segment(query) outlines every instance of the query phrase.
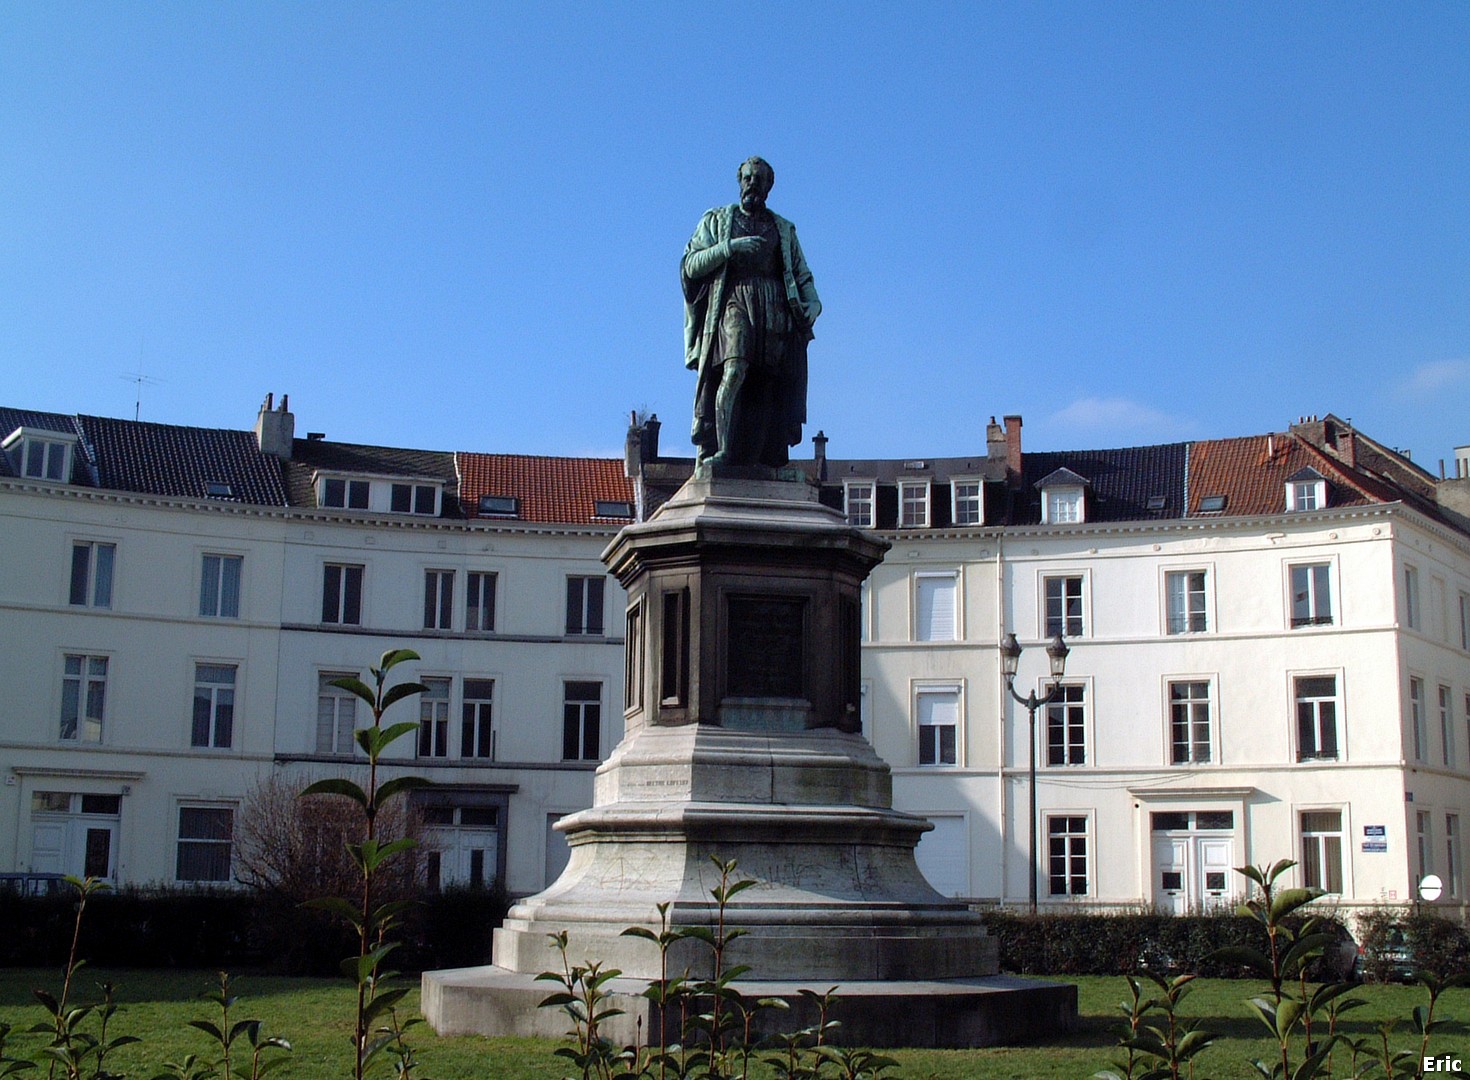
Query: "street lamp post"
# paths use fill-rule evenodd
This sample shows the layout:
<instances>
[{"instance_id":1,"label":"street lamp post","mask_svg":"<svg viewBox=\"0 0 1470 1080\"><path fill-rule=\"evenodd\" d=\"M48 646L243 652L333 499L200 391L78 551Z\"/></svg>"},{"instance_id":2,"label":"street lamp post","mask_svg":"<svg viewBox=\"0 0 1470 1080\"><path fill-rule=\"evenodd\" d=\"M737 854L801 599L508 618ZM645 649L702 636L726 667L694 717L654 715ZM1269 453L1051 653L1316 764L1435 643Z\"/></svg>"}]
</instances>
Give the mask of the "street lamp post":
<instances>
[{"instance_id":1,"label":"street lamp post","mask_svg":"<svg viewBox=\"0 0 1470 1080\"><path fill-rule=\"evenodd\" d=\"M1038 821L1036 783L1037 746L1036 723L1036 710L1054 701L1060 690L1060 680L1064 675L1066 660L1069 650L1060 633L1056 634L1046 648L1052 681L1044 697L1039 698L1033 689L1024 698L1015 691L1014 683L1023 649L1013 633L1007 633L1000 646L1002 669L1007 688L1013 698L1027 709L1029 717L1029 756L1030 876L1029 904L1031 913L1036 914L1038 905Z\"/></svg>"}]
</instances>

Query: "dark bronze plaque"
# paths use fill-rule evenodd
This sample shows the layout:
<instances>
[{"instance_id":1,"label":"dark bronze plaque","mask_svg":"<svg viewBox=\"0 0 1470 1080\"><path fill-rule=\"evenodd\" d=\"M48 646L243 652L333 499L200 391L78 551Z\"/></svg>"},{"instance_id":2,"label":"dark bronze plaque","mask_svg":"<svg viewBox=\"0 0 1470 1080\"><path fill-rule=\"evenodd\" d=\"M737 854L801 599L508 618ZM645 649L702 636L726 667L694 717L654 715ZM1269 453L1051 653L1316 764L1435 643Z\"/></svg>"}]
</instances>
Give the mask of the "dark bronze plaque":
<instances>
[{"instance_id":1,"label":"dark bronze plaque","mask_svg":"<svg viewBox=\"0 0 1470 1080\"><path fill-rule=\"evenodd\" d=\"M731 596L728 601L728 695L738 697L768 697L799 698L805 696L803 681L805 600L798 598L759 596Z\"/></svg>"}]
</instances>

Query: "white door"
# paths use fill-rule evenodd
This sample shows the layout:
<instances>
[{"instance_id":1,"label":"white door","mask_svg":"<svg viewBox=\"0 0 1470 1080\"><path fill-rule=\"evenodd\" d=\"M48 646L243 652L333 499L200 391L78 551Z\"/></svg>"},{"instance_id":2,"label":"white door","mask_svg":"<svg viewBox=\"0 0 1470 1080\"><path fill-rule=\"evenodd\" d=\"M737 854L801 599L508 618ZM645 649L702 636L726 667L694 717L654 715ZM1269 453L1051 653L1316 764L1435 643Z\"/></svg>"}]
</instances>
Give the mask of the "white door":
<instances>
[{"instance_id":1,"label":"white door","mask_svg":"<svg viewBox=\"0 0 1470 1080\"><path fill-rule=\"evenodd\" d=\"M1198 854L1197 864L1199 868L1199 893L1205 906L1211 907L1225 904L1236 891L1233 887L1233 841L1229 839L1210 839L1201 837L1196 839Z\"/></svg>"},{"instance_id":2,"label":"white door","mask_svg":"<svg viewBox=\"0 0 1470 1080\"><path fill-rule=\"evenodd\" d=\"M932 886L943 895L951 897L962 897L970 895L969 880L968 836L965 816L961 815L926 815L934 825L934 829L924 834L918 844L915 854L919 869Z\"/></svg>"},{"instance_id":3,"label":"white door","mask_svg":"<svg viewBox=\"0 0 1470 1080\"><path fill-rule=\"evenodd\" d=\"M92 877L108 881L116 881L117 823L88 816L78 816L34 822L31 857L32 873L57 873L80 877Z\"/></svg>"},{"instance_id":4,"label":"white door","mask_svg":"<svg viewBox=\"0 0 1470 1080\"><path fill-rule=\"evenodd\" d=\"M1156 836L1153 842L1153 897L1155 906L1160 910L1172 914L1185 914L1189 908L1190 900L1188 890L1190 845L1186 837Z\"/></svg>"},{"instance_id":5,"label":"white door","mask_svg":"<svg viewBox=\"0 0 1470 1080\"><path fill-rule=\"evenodd\" d=\"M428 885L432 889L454 885L487 886L498 877L497 856L498 833L494 830L462 828L441 828L427 831L424 838L424 845L429 851L427 862Z\"/></svg>"}]
</instances>

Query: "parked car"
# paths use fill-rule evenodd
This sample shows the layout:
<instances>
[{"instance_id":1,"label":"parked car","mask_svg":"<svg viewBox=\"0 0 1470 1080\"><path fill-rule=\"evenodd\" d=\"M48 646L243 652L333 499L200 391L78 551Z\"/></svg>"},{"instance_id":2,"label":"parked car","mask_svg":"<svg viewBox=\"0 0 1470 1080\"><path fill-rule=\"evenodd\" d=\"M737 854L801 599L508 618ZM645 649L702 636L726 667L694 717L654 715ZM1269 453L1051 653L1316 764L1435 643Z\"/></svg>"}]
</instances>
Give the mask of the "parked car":
<instances>
[{"instance_id":1,"label":"parked car","mask_svg":"<svg viewBox=\"0 0 1470 1080\"><path fill-rule=\"evenodd\" d=\"M1403 930L1396 927L1389 930L1383 946L1378 952L1377 964L1370 960L1365 946L1359 945L1352 971L1353 977L1357 982L1380 973L1383 981L1412 982L1418 966L1414 953Z\"/></svg>"}]
</instances>

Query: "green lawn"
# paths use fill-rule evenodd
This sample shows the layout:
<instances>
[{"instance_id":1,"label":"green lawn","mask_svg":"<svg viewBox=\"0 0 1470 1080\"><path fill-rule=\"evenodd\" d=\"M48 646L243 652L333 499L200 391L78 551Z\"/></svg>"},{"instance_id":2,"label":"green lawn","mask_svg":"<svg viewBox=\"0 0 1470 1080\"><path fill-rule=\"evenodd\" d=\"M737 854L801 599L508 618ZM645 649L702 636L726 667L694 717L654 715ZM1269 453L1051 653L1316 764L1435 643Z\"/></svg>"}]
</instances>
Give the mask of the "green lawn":
<instances>
[{"instance_id":1,"label":"green lawn","mask_svg":"<svg viewBox=\"0 0 1470 1080\"><path fill-rule=\"evenodd\" d=\"M1040 1045L986 1050L893 1052L904 1063L900 1075L917 1080L1045 1080L1062 1077L1083 1080L1111 1062L1117 1004L1128 995L1122 978L1079 977L1082 1026L1078 1033ZM234 1018L262 1018L266 1032L288 1038L295 1047L289 1064L275 1076L336 1080L349 1075L352 988L343 981L244 975L236 978L234 989L242 998ZM95 983L106 978L118 985L124 1009L115 1023L115 1032L141 1035L146 1042L119 1052L112 1064L136 1080L150 1080L165 1062L192 1052L206 1057L212 1049L205 1035L185 1025L190 1018L214 1018L196 995L213 984L213 973L197 971L105 971L82 968L77 981L81 1001L95 1000ZM564 1074L551 1043L519 1039L439 1038L422 1025L412 1031L425 1076L438 1080L554 1080ZM1246 982L1201 979L1185 1004L1188 1015L1219 1018L1207 1026L1223 1037L1197 1060L1197 1076L1227 1080L1254 1076L1247 1059L1274 1053L1272 1045L1257 1037L1258 1024L1242 1003L1262 986ZM1403 1017L1394 1046L1418 1048L1405 1019L1412 1008L1426 999L1422 988L1372 985L1357 992L1370 1006L1351 1014L1350 1033L1367 1035L1381 1018ZM12 968L0 972L0 1019L22 1029L44 1015L29 993L34 986L59 991L59 972ZM1456 990L1442 998L1441 1015L1457 1021L1434 1040L1433 1051L1470 1055L1470 991ZM14 1037L10 1052L23 1055L36 1046L37 1036ZM1347 1075L1346 1060L1340 1060L1336 1075ZM406 999L410 1008L417 1006L417 993Z\"/></svg>"}]
</instances>

